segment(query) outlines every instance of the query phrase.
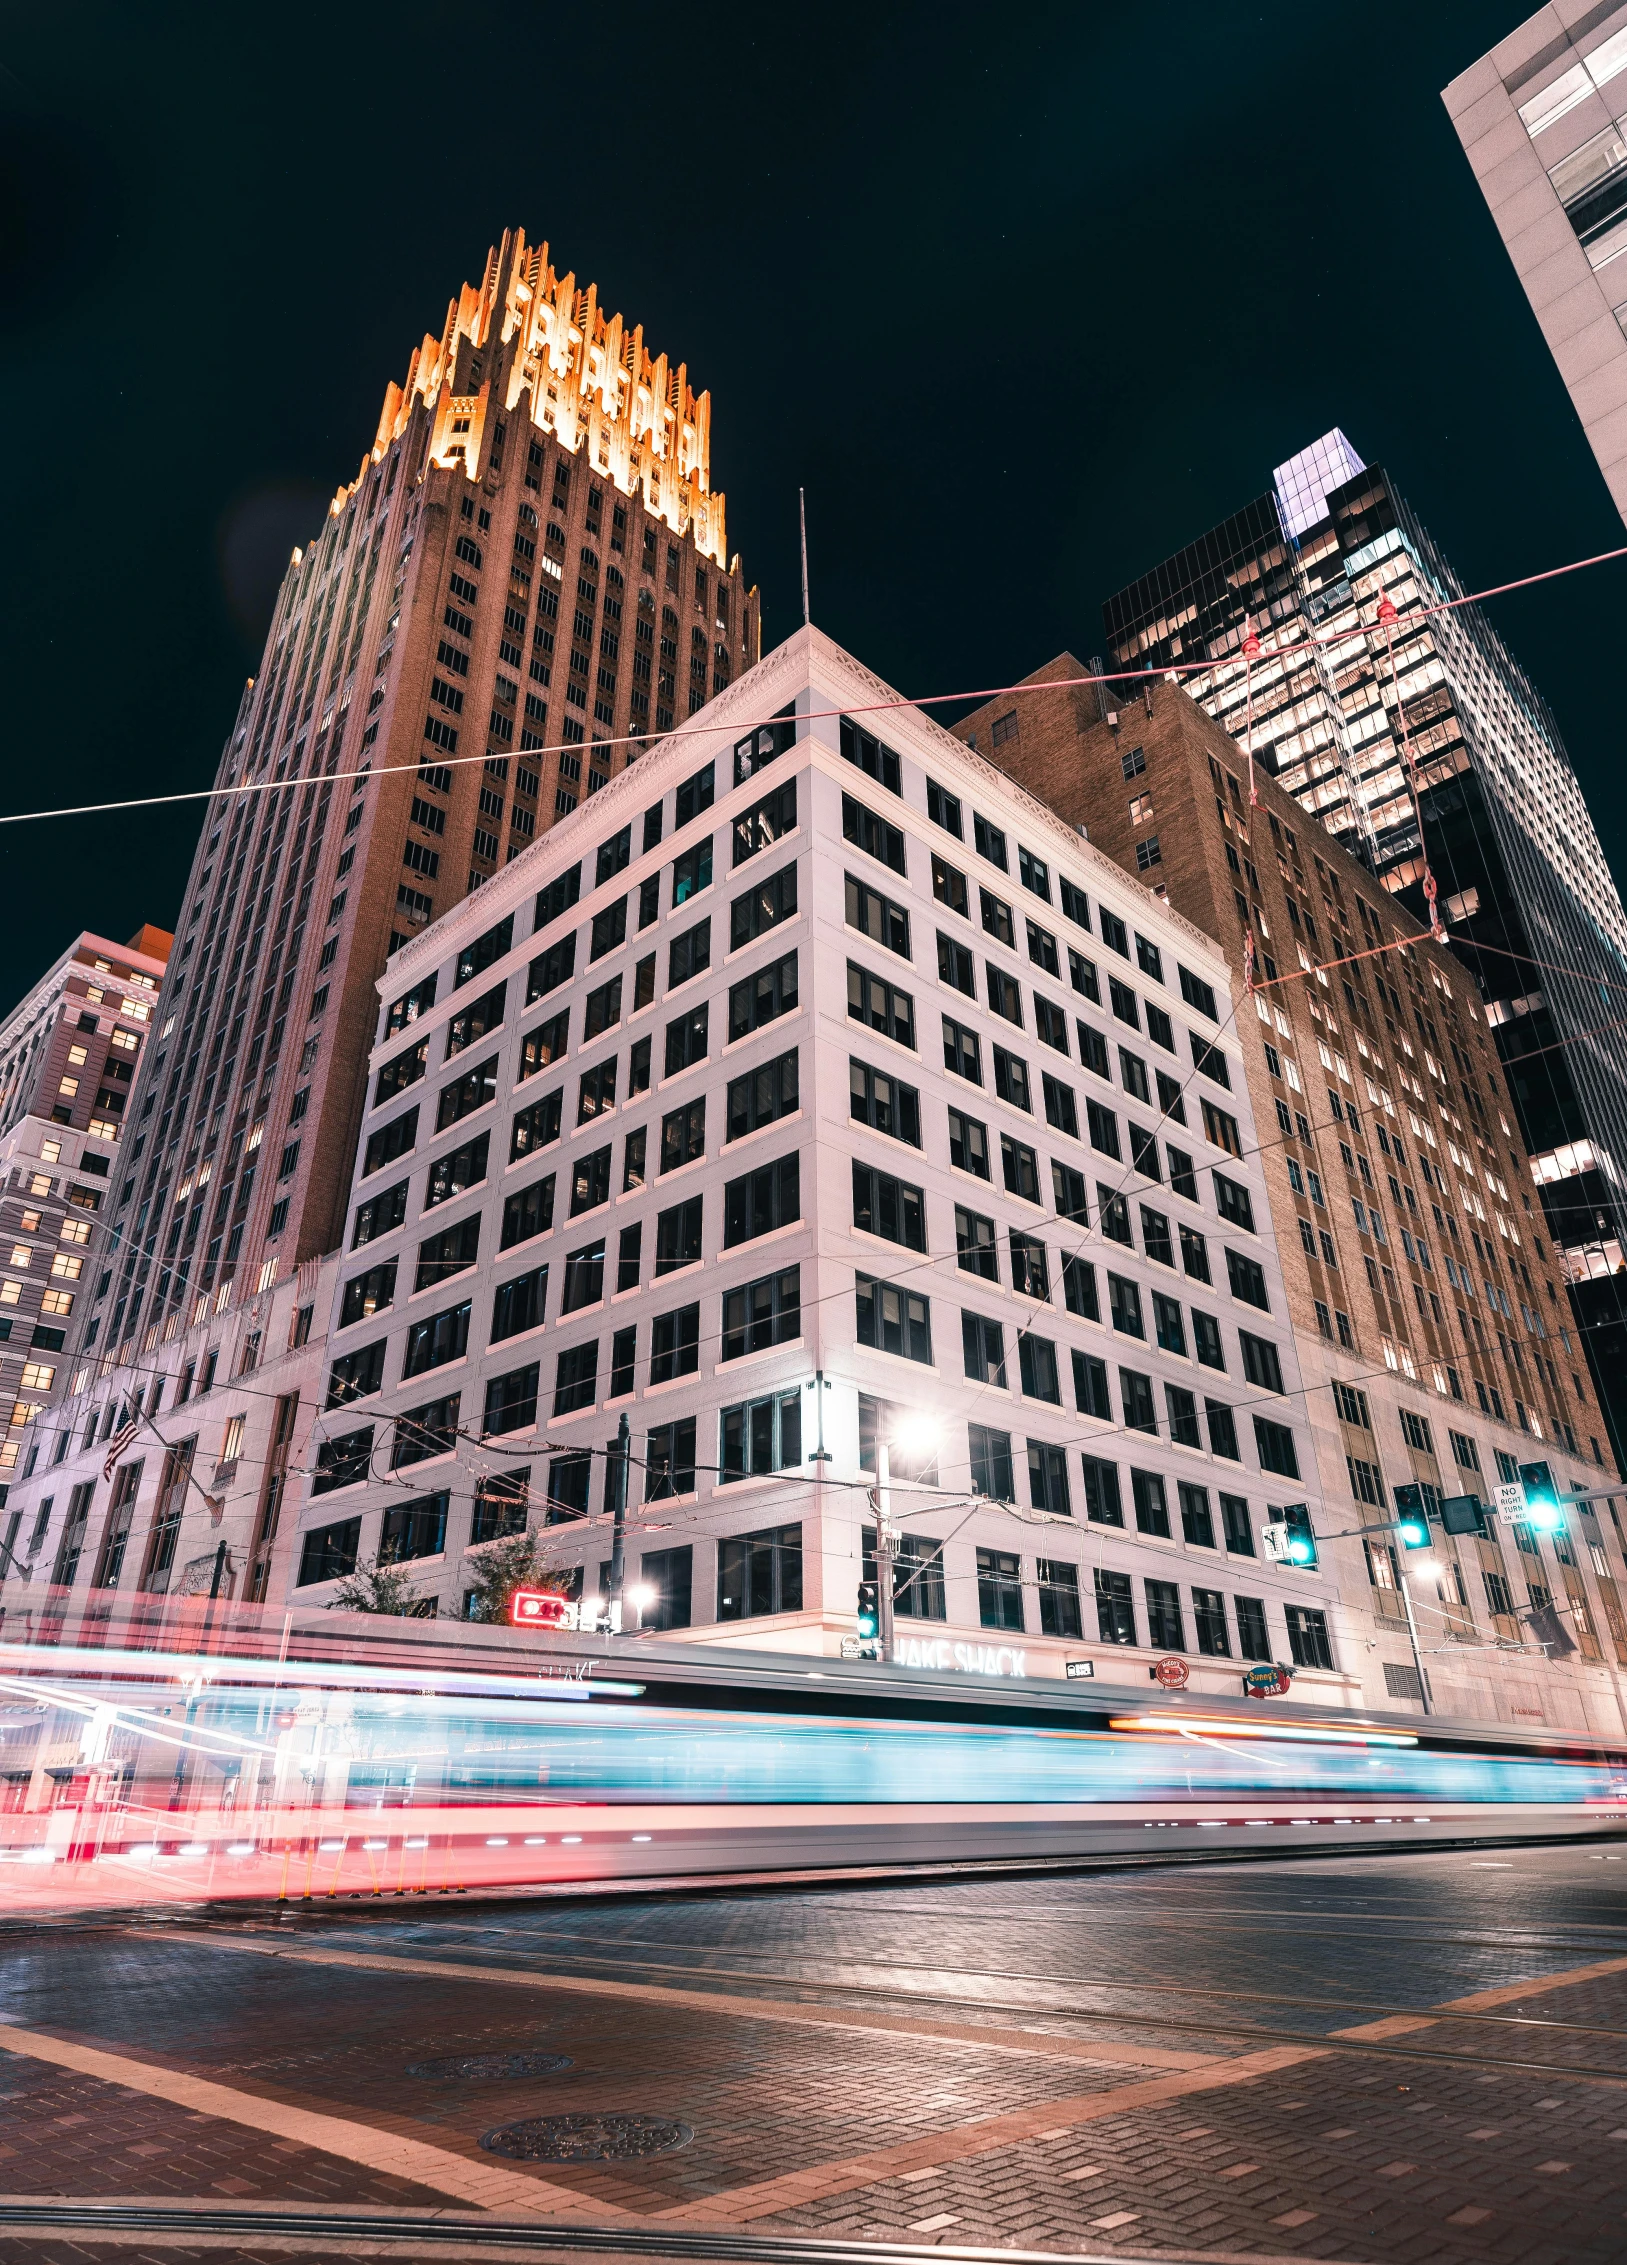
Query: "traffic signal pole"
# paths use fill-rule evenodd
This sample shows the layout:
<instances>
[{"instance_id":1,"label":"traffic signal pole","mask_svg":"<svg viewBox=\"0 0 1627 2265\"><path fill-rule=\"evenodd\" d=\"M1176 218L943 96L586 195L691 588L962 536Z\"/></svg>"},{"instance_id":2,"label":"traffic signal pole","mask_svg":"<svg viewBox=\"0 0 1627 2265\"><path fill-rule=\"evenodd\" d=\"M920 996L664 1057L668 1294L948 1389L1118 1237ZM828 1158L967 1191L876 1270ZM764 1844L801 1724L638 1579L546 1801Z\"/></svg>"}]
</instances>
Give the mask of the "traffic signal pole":
<instances>
[{"instance_id":1,"label":"traffic signal pole","mask_svg":"<svg viewBox=\"0 0 1627 2265\"><path fill-rule=\"evenodd\" d=\"M607 1612L611 1632L619 1632L621 1627L624 1562L625 1519L629 1477L630 1431L628 1415L624 1410L619 1419L615 1450L610 1463L610 1480L613 1493L613 1529Z\"/></svg>"},{"instance_id":2,"label":"traffic signal pole","mask_svg":"<svg viewBox=\"0 0 1627 2265\"><path fill-rule=\"evenodd\" d=\"M877 1440L877 1484L872 1494L877 1517L876 1542L877 1637L879 1659L883 1662L891 1660L894 1638L894 1602L893 1589L894 1537L890 1515L890 1453L886 1440Z\"/></svg>"}]
</instances>

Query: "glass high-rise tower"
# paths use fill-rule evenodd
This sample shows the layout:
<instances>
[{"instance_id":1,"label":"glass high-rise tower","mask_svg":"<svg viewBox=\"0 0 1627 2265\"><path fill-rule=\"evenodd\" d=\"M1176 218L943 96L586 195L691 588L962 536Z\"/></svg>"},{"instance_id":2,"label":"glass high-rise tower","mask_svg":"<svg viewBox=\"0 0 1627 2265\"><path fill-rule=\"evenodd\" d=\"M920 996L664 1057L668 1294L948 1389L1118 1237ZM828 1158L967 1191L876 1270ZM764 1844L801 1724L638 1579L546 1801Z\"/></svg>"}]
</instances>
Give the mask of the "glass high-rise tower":
<instances>
[{"instance_id":1,"label":"glass high-rise tower","mask_svg":"<svg viewBox=\"0 0 1627 2265\"><path fill-rule=\"evenodd\" d=\"M1425 867L1434 874L1447 934L1474 976L1497 1037L1525 1149L1509 1161L1565 1261L1573 1313L1552 1320L1567 1358L1585 1351L1619 1459L1627 1448L1627 1027L1627 917L1553 715L1478 606L1464 605L1459 580L1383 469L1367 466L1337 430L1278 467L1264 495L1106 601L1104 622L1113 669L1178 669L1184 687L1413 913L1426 920ZM1377 617L1386 596L1397 616L1388 629ZM1244 654L1251 627L1260 650Z\"/></svg>"}]
</instances>

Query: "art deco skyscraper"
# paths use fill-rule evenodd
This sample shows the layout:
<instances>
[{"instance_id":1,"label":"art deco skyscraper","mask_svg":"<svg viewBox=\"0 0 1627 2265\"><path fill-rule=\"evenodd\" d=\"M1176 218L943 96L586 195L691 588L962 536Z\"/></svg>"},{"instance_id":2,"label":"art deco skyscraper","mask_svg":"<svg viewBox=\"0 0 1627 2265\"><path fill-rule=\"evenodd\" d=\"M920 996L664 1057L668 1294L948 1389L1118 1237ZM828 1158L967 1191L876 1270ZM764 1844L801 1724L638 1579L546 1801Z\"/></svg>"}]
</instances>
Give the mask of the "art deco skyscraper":
<instances>
[{"instance_id":1,"label":"art deco skyscraper","mask_svg":"<svg viewBox=\"0 0 1627 2265\"><path fill-rule=\"evenodd\" d=\"M258 672L243 692L195 857L155 1029L121 1143L108 1258L77 1321L80 1353L129 1362L236 1297L253 1294L338 1241L376 1016L375 984L390 954L636 757L641 738L667 733L757 658L758 598L724 548L724 500L709 483L710 401L663 355L513 230L413 354L403 384L389 384L373 442L315 539L288 566Z\"/></svg>"},{"instance_id":2,"label":"art deco skyscraper","mask_svg":"<svg viewBox=\"0 0 1627 2265\"><path fill-rule=\"evenodd\" d=\"M1184 687L1252 757L1422 921L1426 863L1438 884L1440 913L1457 954L1474 976L1500 1052L1526 1155L1511 1166L1540 1191L1548 1232L1563 1258L1576 1321L1619 1460L1627 1457L1627 1042L1615 1004L1627 982L1627 918L1577 778L1548 707L1384 471L1366 465L1337 430L1277 468L1270 491L1107 601L1104 612L1111 668L1178 669ZM1251 624L1260 646L1251 663L1244 650ZM1385 598L1396 611L1387 626L1378 617Z\"/></svg>"}]
</instances>

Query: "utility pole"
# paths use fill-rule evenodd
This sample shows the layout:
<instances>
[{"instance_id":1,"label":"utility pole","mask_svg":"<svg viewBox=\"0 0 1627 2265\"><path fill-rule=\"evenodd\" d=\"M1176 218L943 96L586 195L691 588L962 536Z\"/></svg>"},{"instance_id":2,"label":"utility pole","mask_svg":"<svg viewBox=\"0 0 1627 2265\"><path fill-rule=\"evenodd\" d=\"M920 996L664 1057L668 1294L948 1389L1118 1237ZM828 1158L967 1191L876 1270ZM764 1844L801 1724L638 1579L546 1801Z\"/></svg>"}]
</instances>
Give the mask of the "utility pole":
<instances>
[{"instance_id":1,"label":"utility pole","mask_svg":"<svg viewBox=\"0 0 1627 2265\"><path fill-rule=\"evenodd\" d=\"M608 1616L611 1633L619 1633L622 1625L622 1597L624 1578L625 1517L629 1475L630 1429L627 1413L623 1411L619 1419L616 1441L609 1468L609 1481L612 1494L613 1530L609 1580Z\"/></svg>"},{"instance_id":2,"label":"utility pole","mask_svg":"<svg viewBox=\"0 0 1627 2265\"><path fill-rule=\"evenodd\" d=\"M893 1577L895 1537L890 1516L890 1451L886 1439L877 1439L877 1484L871 1496L877 1515L876 1541L877 1636L878 1656L883 1663L891 1660L894 1638L894 1610Z\"/></svg>"},{"instance_id":3,"label":"utility pole","mask_svg":"<svg viewBox=\"0 0 1627 2265\"><path fill-rule=\"evenodd\" d=\"M1426 1715L1432 1712L1428 1679L1423 1661L1410 1591L1410 1577L1404 1565L1400 1573L1400 1584L1413 1656L1420 1686L1421 1711Z\"/></svg>"}]
</instances>

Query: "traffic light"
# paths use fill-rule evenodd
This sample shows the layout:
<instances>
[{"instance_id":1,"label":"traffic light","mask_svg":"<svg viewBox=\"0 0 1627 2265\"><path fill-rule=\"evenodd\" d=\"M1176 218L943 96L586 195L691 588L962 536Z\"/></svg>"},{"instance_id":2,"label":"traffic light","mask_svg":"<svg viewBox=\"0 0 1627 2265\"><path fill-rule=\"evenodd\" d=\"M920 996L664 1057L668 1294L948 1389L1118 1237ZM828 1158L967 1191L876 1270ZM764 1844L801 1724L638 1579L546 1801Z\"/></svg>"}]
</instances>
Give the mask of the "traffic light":
<instances>
[{"instance_id":1,"label":"traffic light","mask_svg":"<svg viewBox=\"0 0 1627 2265\"><path fill-rule=\"evenodd\" d=\"M1396 1529L1403 1546L1409 1550L1427 1550L1431 1544L1428 1516L1422 1488L1415 1484L1395 1487L1395 1498L1398 1515Z\"/></svg>"},{"instance_id":2,"label":"traffic light","mask_svg":"<svg viewBox=\"0 0 1627 2265\"><path fill-rule=\"evenodd\" d=\"M879 1628L878 1597L877 1585L873 1583L861 1583L858 1590L857 1607L857 1627L860 1638L867 1641L876 1639Z\"/></svg>"},{"instance_id":3,"label":"traffic light","mask_svg":"<svg viewBox=\"0 0 1627 2265\"><path fill-rule=\"evenodd\" d=\"M1300 1503L1272 1511L1264 1528L1265 1554L1274 1561L1289 1563L1302 1568L1314 1568L1318 1563L1317 1543L1312 1529L1308 1504Z\"/></svg>"},{"instance_id":4,"label":"traffic light","mask_svg":"<svg viewBox=\"0 0 1627 2265\"><path fill-rule=\"evenodd\" d=\"M1519 1465L1519 1478L1525 1495L1525 1514L1528 1522L1542 1530L1553 1530L1562 1523L1562 1513L1558 1487L1546 1461Z\"/></svg>"},{"instance_id":5,"label":"traffic light","mask_svg":"<svg viewBox=\"0 0 1627 2265\"><path fill-rule=\"evenodd\" d=\"M1444 1498L1441 1504L1441 1518L1444 1531L1450 1535L1472 1534L1486 1538L1490 1531L1484 1506L1477 1494L1470 1494Z\"/></svg>"}]
</instances>

